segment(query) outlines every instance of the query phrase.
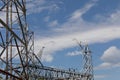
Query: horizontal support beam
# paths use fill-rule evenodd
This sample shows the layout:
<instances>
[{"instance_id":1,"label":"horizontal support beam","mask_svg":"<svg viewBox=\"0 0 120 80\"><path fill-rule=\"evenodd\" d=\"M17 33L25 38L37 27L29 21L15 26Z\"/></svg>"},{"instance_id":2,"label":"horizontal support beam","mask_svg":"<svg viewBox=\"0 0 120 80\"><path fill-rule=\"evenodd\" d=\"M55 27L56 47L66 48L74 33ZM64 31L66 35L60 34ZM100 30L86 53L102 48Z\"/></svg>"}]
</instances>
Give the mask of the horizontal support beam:
<instances>
[{"instance_id":1,"label":"horizontal support beam","mask_svg":"<svg viewBox=\"0 0 120 80\"><path fill-rule=\"evenodd\" d=\"M49 71L53 72L57 72L60 73L58 72L69 74L73 74L81 76L91 76L91 74L86 74L74 71L67 70L54 68L49 67L45 66L33 65L27 65L30 67L35 68L41 70Z\"/></svg>"},{"instance_id":2,"label":"horizontal support beam","mask_svg":"<svg viewBox=\"0 0 120 80\"><path fill-rule=\"evenodd\" d=\"M67 70L54 68L50 67L44 66L43 67L38 65L31 65L33 64L27 66L31 67L31 69L36 69L36 73L38 74L31 73L33 74L30 76L34 76L33 75L39 78L48 79L52 78L53 79L57 80L58 79L59 80L60 78L63 79L68 79L66 80L71 79L73 80L74 79L79 79L77 80L81 79L79 80L83 79L90 78L94 75L90 74L82 73L74 71Z\"/></svg>"},{"instance_id":3,"label":"horizontal support beam","mask_svg":"<svg viewBox=\"0 0 120 80\"><path fill-rule=\"evenodd\" d=\"M18 79L19 80L23 80L17 76L14 75L1 69L0 68L0 73L11 76L14 78Z\"/></svg>"}]
</instances>

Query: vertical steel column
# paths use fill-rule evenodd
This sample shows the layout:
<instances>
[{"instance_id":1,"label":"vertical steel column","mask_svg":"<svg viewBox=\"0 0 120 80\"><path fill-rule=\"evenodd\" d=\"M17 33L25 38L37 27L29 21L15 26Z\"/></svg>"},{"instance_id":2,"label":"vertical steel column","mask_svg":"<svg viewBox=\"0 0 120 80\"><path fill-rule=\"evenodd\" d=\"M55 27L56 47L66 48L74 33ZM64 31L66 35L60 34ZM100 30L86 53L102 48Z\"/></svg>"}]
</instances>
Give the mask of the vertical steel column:
<instances>
[{"instance_id":1,"label":"vertical steel column","mask_svg":"<svg viewBox=\"0 0 120 80\"><path fill-rule=\"evenodd\" d=\"M10 46L10 72L12 75L12 52L13 44L12 46L12 41L11 39ZM10 27L12 31L12 0L10 3ZM12 80L12 77L10 75L10 80ZM12 36L12 34L9 35Z\"/></svg>"},{"instance_id":2,"label":"vertical steel column","mask_svg":"<svg viewBox=\"0 0 120 80\"><path fill-rule=\"evenodd\" d=\"M9 5L8 3L7 5L8 0L4 0L7 1L5 3L7 4L6 8L6 24L9 25ZM6 71L8 71L8 63L9 65L8 58L8 46L6 49ZM6 44L8 44L9 34L8 30L6 28ZM8 79L8 75L6 75L6 80Z\"/></svg>"}]
</instances>

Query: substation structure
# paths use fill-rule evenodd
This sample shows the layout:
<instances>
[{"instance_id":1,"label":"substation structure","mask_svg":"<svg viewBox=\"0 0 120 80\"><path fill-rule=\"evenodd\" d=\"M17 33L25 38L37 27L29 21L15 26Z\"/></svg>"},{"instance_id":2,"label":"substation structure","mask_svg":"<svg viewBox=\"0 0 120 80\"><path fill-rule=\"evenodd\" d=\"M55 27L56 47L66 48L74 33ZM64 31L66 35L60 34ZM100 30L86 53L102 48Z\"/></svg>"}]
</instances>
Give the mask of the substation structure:
<instances>
[{"instance_id":1,"label":"substation structure","mask_svg":"<svg viewBox=\"0 0 120 80\"><path fill-rule=\"evenodd\" d=\"M34 52L34 33L27 28L29 28L26 19L26 6L27 0L0 0L0 80L93 80L93 72L92 59L91 52L88 47L87 45L82 45L79 43L78 43L80 48L82 51L83 55L83 59L84 63L83 70L82 72L75 71L74 69L70 70L72 69L65 70L48 67L44 66L41 62L39 58Z\"/></svg>"}]
</instances>

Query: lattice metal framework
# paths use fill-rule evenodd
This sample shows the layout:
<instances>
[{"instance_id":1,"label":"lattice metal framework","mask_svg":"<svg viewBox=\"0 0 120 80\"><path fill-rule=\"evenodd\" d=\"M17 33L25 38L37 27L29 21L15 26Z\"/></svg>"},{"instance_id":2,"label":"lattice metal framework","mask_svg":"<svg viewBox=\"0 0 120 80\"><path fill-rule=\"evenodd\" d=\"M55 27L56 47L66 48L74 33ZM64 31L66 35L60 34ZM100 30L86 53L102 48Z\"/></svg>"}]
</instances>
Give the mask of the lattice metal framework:
<instances>
[{"instance_id":1,"label":"lattice metal framework","mask_svg":"<svg viewBox=\"0 0 120 80\"><path fill-rule=\"evenodd\" d=\"M94 80L94 76L93 69L92 57L91 50L90 50L88 45L84 43L80 42L76 39L74 39L77 43L79 46L83 56L83 65L82 72L81 73L85 76L81 79L84 80Z\"/></svg>"},{"instance_id":2,"label":"lattice metal framework","mask_svg":"<svg viewBox=\"0 0 120 80\"><path fill-rule=\"evenodd\" d=\"M82 51L83 55L83 64L84 64L82 73L85 75L89 75L88 74L90 75L86 77L84 77L84 80L94 80L93 71L92 57L91 52L88 46L89 45L81 45L82 50L83 52Z\"/></svg>"},{"instance_id":3,"label":"lattice metal framework","mask_svg":"<svg viewBox=\"0 0 120 80\"><path fill-rule=\"evenodd\" d=\"M37 56L34 52L34 33L30 31L29 31L26 20L26 0L0 0L0 64L0 73L3 79L4 80L44 80L84 80L93 80L92 68L91 63L91 54L89 54L90 52L87 45L86 47L85 47L83 52L85 61L84 70L86 72L81 73L74 70L63 70L49 67L43 66L41 62Z\"/></svg>"},{"instance_id":4,"label":"lattice metal framework","mask_svg":"<svg viewBox=\"0 0 120 80\"><path fill-rule=\"evenodd\" d=\"M0 72L4 74L6 74L2 77L7 80L9 79L13 80L13 78L15 78L25 80L29 80L31 75L33 72L34 74L34 69L29 68L29 64L33 64L36 63L42 66L41 62L39 61L37 57L34 53L34 33L29 31L28 32L28 28L26 20L26 0L1 0L0 3L0 13L2 17L0 17L0 35L1 39L0 48L1 50L0 55L0 59L3 64L3 65ZM30 72L31 74L29 74Z\"/></svg>"}]
</instances>

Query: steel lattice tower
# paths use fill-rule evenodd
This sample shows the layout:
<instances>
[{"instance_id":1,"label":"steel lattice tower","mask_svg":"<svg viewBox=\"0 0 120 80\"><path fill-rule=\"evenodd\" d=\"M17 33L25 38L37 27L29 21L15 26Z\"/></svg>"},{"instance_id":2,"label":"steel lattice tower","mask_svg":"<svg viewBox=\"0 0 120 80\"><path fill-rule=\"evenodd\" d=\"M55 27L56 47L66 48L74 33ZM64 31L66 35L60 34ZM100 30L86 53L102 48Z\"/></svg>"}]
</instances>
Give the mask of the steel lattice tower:
<instances>
[{"instance_id":1,"label":"steel lattice tower","mask_svg":"<svg viewBox=\"0 0 120 80\"><path fill-rule=\"evenodd\" d=\"M0 0L0 14L2 14L2 17L0 17L0 37L1 41L0 46L0 59L3 65L4 66L0 68L0 71L3 75L4 73L4 79L9 80L7 79L13 80L14 77L16 79L29 80L32 75L32 72L33 74L35 70L28 66L31 64L37 63L38 65L40 62L40 66L42 66L41 62L39 60L35 60L38 59L36 55L34 53L34 39L33 32L30 32L28 29L27 23L26 20L26 0Z\"/></svg>"},{"instance_id":2,"label":"steel lattice tower","mask_svg":"<svg viewBox=\"0 0 120 80\"><path fill-rule=\"evenodd\" d=\"M83 73L86 77L85 76L85 80L94 80L93 75L93 70L92 57L91 52L88 46L89 45L86 45L82 46L83 51L82 49L83 53L83 62L84 66L83 69ZM89 75L88 76L88 74L89 74Z\"/></svg>"},{"instance_id":3,"label":"steel lattice tower","mask_svg":"<svg viewBox=\"0 0 120 80\"><path fill-rule=\"evenodd\" d=\"M82 44L82 42L80 42L76 39L74 39L77 43L79 46L83 56L83 65L82 72L81 72L83 75L83 80L94 80L94 76L93 69L92 57L91 50L90 50L88 45L86 44Z\"/></svg>"}]
</instances>

